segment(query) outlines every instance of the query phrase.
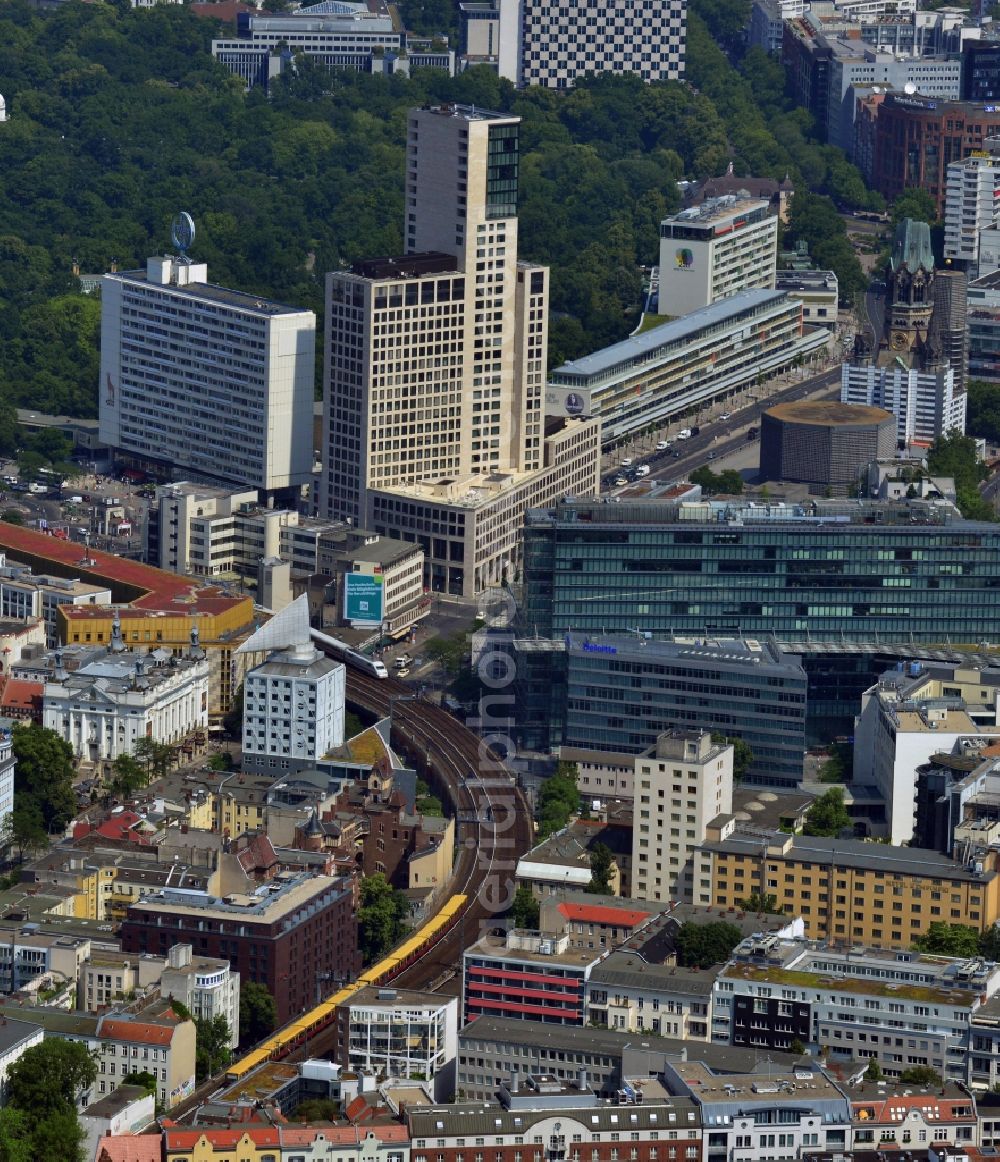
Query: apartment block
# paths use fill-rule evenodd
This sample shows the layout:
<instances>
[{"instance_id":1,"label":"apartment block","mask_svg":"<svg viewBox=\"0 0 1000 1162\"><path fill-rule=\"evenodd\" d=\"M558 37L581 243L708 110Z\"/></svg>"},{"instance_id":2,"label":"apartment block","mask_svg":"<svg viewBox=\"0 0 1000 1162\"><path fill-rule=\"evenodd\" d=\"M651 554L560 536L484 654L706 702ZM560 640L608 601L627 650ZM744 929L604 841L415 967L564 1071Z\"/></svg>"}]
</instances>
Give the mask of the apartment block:
<instances>
[{"instance_id":1,"label":"apartment block","mask_svg":"<svg viewBox=\"0 0 1000 1162\"><path fill-rule=\"evenodd\" d=\"M718 815L732 812L733 746L715 743L710 732L694 730L673 730L659 736L653 749L636 759L636 797L633 822L632 895L640 899L692 901L693 893L692 851L705 838L707 824Z\"/></svg>"},{"instance_id":2,"label":"apartment block","mask_svg":"<svg viewBox=\"0 0 1000 1162\"><path fill-rule=\"evenodd\" d=\"M519 118L468 106L428 106L410 113L407 141L405 255L358 261L349 272L327 275L327 341L324 364L324 462L319 504L322 512L391 537L419 544L426 556L425 585L436 591L471 596L512 573L519 555L519 530L526 508L565 491L597 492L599 471L598 426L577 416L545 421L543 393L547 344L548 270L518 260L516 207L519 155Z\"/></svg>"},{"instance_id":3,"label":"apartment block","mask_svg":"<svg viewBox=\"0 0 1000 1162\"><path fill-rule=\"evenodd\" d=\"M851 1140L851 1109L848 1100L828 1076L807 1064L791 1069L772 1069L755 1077L733 1072L727 1067L713 1068L701 1060L665 1062L664 1083L668 1091L693 1101L703 1126L703 1162L723 1162L731 1157L761 1162L768 1158L800 1158L813 1152L842 1150Z\"/></svg>"},{"instance_id":4,"label":"apartment block","mask_svg":"<svg viewBox=\"0 0 1000 1162\"><path fill-rule=\"evenodd\" d=\"M244 684L243 752L247 769L253 771L270 765L269 759L287 760L287 769L295 770L314 767L318 760L343 742L346 687L346 667L318 652L310 641L274 653L264 662L247 673Z\"/></svg>"},{"instance_id":5,"label":"apartment block","mask_svg":"<svg viewBox=\"0 0 1000 1162\"><path fill-rule=\"evenodd\" d=\"M988 263L993 269L969 284L967 294L968 356L968 378L1000 382L1000 229L995 227L980 233L981 244L979 254L981 270L988 253L992 257Z\"/></svg>"},{"instance_id":6,"label":"apartment block","mask_svg":"<svg viewBox=\"0 0 1000 1162\"><path fill-rule=\"evenodd\" d=\"M210 284L206 267L181 255L149 258L146 270L106 274L102 281L102 326L99 412L101 441L114 450L117 463L147 471L158 479L171 479L174 474L195 473L205 481L227 481L271 495L294 495L311 480L313 467L312 424L315 318L311 313Z\"/></svg>"},{"instance_id":7,"label":"apartment block","mask_svg":"<svg viewBox=\"0 0 1000 1162\"><path fill-rule=\"evenodd\" d=\"M739 909L742 901L757 893L769 896L789 916L801 916L809 939L842 941L891 949L906 949L935 922L961 923L982 931L991 927L1000 916L1000 892L994 852L972 867L929 850L873 844L858 840L795 836L776 831L740 830L738 821L724 818L709 830L709 838L695 855L696 900L726 909Z\"/></svg>"},{"instance_id":8,"label":"apartment block","mask_svg":"<svg viewBox=\"0 0 1000 1162\"><path fill-rule=\"evenodd\" d=\"M595 1097L585 1072L570 1083L562 1083L547 1075L522 1077L517 1073L499 1090L499 1103L491 1108L478 1104L456 1104L430 1109L413 1106L407 1112L414 1162L426 1162L432 1151L442 1154L442 1162L459 1162L469 1138L488 1137L497 1162L515 1162L527 1143L540 1147L532 1153L566 1158L568 1162L612 1162L623 1153L617 1142L628 1142L628 1157L636 1162L684 1162L700 1157L702 1127L694 1103L688 1098L672 1097L653 1079L644 1083L642 1102L625 1111Z\"/></svg>"},{"instance_id":9,"label":"apartment block","mask_svg":"<svg viewBox=\"0 0 1000 1162\"><path fill-rule=\"evenodd\" d=\"M930 445L939 437L952 431L965 432L967 396L960 388L960 381L955 369L950 366L924 370L918 367L905 367L895 361L884 366L869 364L843 364L840 402L886 409L895 415L897 440L904 443Z\"/></svg>"},{"instance_id":10,"label":"apartment block","mask_svg":"<svg viewBox=\"0 0 1000 1162\"><path fill-rule=\"evenodd\" d=\"M458 1034L459 1000L434 994L403 990L367 988L356 994L340 1013L340 1053L342 1064L353 1071L367 1070L385 1079L415 1079L428 1082L439 1101L449 1099L454 1095Z\"/></svg>"},{"instance_id":11,"label":"apartment block","mask_svg":"<svg viewBox=\"0 0 1000 1162\"><path fill-rule=\"evenodd\" d=\"M748 288L775 289L778 219L771 214L768 200L725 195L684 210L660 222L659 285L658 314L669 316L683 316Z\"/></svg>"},{"instance_id":12,"label":"apartment block","mask_svg":"<svg viewBox=\"0 0 1000 1162\"><path fill-rule=\"evenodd\" d=\"M545 406L550 415L584 414L601 418L603 443L637 432L654 423L665 424L756 384L760 377L770 378L825 348L830 338L827 329L804 328L802 301L783 291L759 288L743 290L655 328L559 366L549 373ZM767 230L776 229L776 218L771 218Z\"/></svg>"},{"instance_id":13,"label":"apartment block","mask_svg":"<svg viewBox=\"0 0 1000 1162\"><path fill-rule=\"evenodd\" d=\"M679 1039L600 1027L589 1027L584 1037L575 1027L498 1017L478 1017L459 1031L458 1100L493 1101L501 1086L510 1086L513 1074L549 1076L564 1084L575 1082L585 1071L589 1090L603 1097L612 1098L625 1084L647 1078L659 1078L669 1060L684 1060L694 1054L688 1042ZM703 1042L696 1046L697 1057L717 1069L750 1074L760 1070L760 1054L755 1051ZM697 1126L697 1118L688 1123L686 1115L667 1127L667 1142L681 1141L681 1125ZM776 1050L769 1055L772 1066L784 1070L794 1065L795 1059ZM687 1158L685 1145L679 1158Z\"/></svg>"},{"instance_id":14,"label":"apartment block","mask_svg":"<svg viewBox=\"0 0 1000 1162\"><path fill-rule=\"evenodd\" d=\"M788 1049L793 1041L824 1046L832 1061L875 1059L889 1082L910 1068L929 1066L946 1080L965 1082L973 1016L1000 989L1000 966L983 960L922 956L916 952L860 947L843 951L805 942L758 935L743 940L716 981L712 1005L712 1037L716 1042L750 1047Z\"/></svg>"},{"instance_id":15,"label":"apartment block","mask_svg":"<svg viewBox=\"0 0 1000 1162\"><path fill-rule=\"evenodd\" d=\"M875 786L885 803L888 838L894 846L913 842L917 821L919 769L935 755L960 749L963 740L981 746L1000 739L997 711L1000 704L1000 671L984 671L969 667L901 663L898 669L886 673L864 695L855 725L854 778L857 784Z\"/></svg>"},{"instance_id":16,"label":"apartment block","mask_svg":"<svg viewBox=\"0 0 1000 1162\"><path fill-rule=\"evenodd\" d=\"M975 278L978 272L980 232L993 224L1000 209L1000 158L990 155L975 155L951 162L947 168L947 182L945 198L945 216L944 255L946 260L957 262Z\"/></svg>"}]
</instances>

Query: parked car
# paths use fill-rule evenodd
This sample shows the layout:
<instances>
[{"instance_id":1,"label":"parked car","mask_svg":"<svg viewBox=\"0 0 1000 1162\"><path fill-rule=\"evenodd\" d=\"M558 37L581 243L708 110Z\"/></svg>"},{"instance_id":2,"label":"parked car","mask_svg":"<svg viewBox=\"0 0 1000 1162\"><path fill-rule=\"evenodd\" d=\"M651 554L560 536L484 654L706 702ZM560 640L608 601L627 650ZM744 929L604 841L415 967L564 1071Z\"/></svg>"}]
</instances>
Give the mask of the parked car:
<instances>
[{"instance_id":1,"label":"parked car","mask_svg":"<svg viewBox=\"0 0 1000 1162\"><path fill-rule=\"evenodd\" d=\"M725 412L720 415L719 419L722 421L728 421L731 417L731 412Z\"/></svg>"},{"instance_id":2,"label":"parked car","mask_svg":"<svg viewBox=\"0 0 1000 1162\"><path fill-rule=\"evenodd\" d=\"M695 426L690 429L690 435L694 437L700 435L700 427Z\"/></svg>"},{"instance_id":3,"label":"parked car","mask_svg":"<svg viewBox=\"0 0 1000 1162\"><path fill-rule=\"evenodd\" d=\"M623 475L620 475L615 478L614 483L614 487L620 487L625 486L628 482L627 478Z\"/></svg>"},{"instance_id":4,"label":"parked car","mask_svg":"<svg viewBox=\"0 0 1000 1162\"><path fill-rule=\"evenodd\" d=\"M693 433L691 429L686 428L677 433L677 440L686 440L691 438Z\"/></svg>"},{"instance_id":5,"label":"parked car","mask_svg":"<svg viewBox=\"0 0 1000 1162\"><path fill-rule=\"evenodd\" d=\"M83 499L82 495L73 495L63 499L63 504L83 504Z\"/></svg>"},{"instance_id":6,"label":"parked car","mask_svg":"<svg viewBox=\"0 0 1000 1162\"><path fill-rule=\"evenodd\" d=\"M629 457L624 459L620 462L620 468L628 468L632 466L634 462L633 458Z\"/></svg>"},{"instance_id":7,"label":"parked car","mask_svg":"<svg viewBox=\"0 0 1000 1162\"><path fill-rule=\"evenodd\" d=\"M656 451L663 451L669 449L672 441L666 440L662 440L656 443Z\"/></svg>"}]
</instances>

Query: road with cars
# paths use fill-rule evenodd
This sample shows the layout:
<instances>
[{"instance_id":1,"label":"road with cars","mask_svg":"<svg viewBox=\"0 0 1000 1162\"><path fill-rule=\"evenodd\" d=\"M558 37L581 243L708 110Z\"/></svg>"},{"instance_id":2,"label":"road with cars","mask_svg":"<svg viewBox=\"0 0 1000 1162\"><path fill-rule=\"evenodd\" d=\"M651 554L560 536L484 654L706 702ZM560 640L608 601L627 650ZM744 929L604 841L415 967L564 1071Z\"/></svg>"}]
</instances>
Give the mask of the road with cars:
<instances>
[{"instance_id":1,"label":"road with cars","mask_svg":"<svg viewBox=\"0 0 1000 1162\"><path fill-rule=\"evenodd\" d=\"M721 459L746 445L751 428L759 431L760 417L764 411L780 403L792 402L806 398L838 398L841 370L839 364L814 376L806 378L762 399L757 399L723 414L716 419L691 426L691 436L659 442L646 456L634 455L632 464L606 474L603 481L603 488L614 491L622 486L615 482L624 476L626 486L644 477L660 480L683 479L692 471L717 459ZM648 466L649 473L640 472L643 466Z\"/></svg>"}]
</instances>

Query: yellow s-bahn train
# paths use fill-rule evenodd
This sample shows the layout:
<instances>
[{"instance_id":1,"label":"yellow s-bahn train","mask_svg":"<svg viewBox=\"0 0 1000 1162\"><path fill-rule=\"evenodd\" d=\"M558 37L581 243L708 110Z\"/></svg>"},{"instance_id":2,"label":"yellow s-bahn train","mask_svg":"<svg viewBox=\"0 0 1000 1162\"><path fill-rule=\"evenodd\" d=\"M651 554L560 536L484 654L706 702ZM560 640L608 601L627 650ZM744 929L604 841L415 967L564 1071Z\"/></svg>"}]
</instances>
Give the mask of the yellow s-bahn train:
<instances>
[{"instance_id":1,"label":"yellow s-bahn train","mask_svg":"<svg viewBox=\"0 0 1000 1162\"><path fill-rule=\"evenodd\" d=\"M251 1071L267 1061L279 1060L336 1022L337 1009L366 987L387 984L413 963L456 924L468 901L465 895L459 894L451 897L434 917L404 941L387 956L366 970L356 981L332 994L318 1005L287 1024L226 1070L230 1081L241 1081Z\"/></svg>"}]
</instances>

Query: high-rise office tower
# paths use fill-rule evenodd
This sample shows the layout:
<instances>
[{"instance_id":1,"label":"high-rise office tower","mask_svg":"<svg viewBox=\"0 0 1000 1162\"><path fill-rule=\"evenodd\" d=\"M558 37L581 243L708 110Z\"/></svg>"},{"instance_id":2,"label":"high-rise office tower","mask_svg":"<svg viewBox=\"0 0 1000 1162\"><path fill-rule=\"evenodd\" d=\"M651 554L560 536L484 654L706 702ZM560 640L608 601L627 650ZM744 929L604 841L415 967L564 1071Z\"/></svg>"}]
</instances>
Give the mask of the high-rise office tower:
<instances>
[{"instance_id":1,"label":"high-rise office tower","mask_svg":"<svg viewBox=\"0 0 1000 1162\"><path fill-rule=\"evenodd\" d=\"M566 493L592 494L599 486L599 420L544 416L549 270L517 258L518 117L461 106L434 106L410 112L407 146L405 255L359 261L348 272L328 274L324 402L325 444L320 506L326 513L423 546L427 561L427 583L435 590L470 596L516 571L519 531L525 508Z\"/></svg>"},{"instance_id":2,"label":"high-rise office tower","mask_svg":"<svg viewBox=\"0 0 1000 1162\"><path fill-rule=\"evenodd\" d=\"M209 283L205 264L192 263L183 255L149 258L146 270L107 274L102 280L102 321L99 417L101 442L114 449L117 462L147 471L160 479L192 478L240 484L294 502L299 489L312 481L314 463L312 433L315 366L315 315L311 312L274 303Z\"/></svg>"}]
</instances>

